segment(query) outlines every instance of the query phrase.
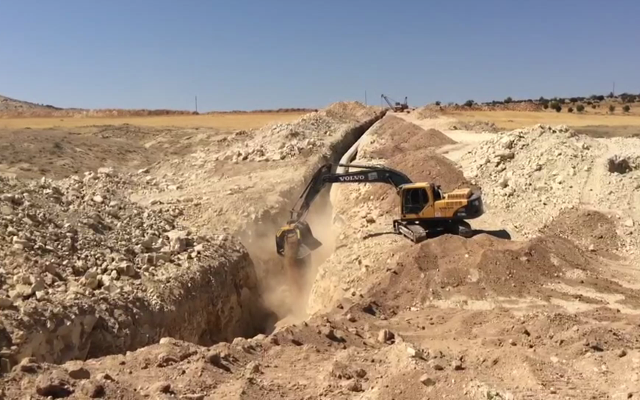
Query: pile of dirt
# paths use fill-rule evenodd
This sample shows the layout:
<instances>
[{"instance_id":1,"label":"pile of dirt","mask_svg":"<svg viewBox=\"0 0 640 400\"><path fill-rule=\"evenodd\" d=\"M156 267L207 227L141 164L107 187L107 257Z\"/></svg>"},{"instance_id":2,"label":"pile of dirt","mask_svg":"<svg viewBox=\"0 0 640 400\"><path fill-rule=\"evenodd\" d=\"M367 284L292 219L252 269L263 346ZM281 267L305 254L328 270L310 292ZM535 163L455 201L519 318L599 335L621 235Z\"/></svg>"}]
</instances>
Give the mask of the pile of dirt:
<instances>
[{"instance_id":1,"label":"pile of dirt","mask_svg":"<svg viewBox=\"0 0 640 400\"><path fill-rule=\"evenodd\" d=\"M453 307L459 300L464 303L486 301L490 303L499 298L533 298L547 303L551 298L572 301L575 295L562 290L563 284L572 287L583 285L593 291L625 295L625 304L640 305L640 295L634 291L606 278L599 273L598 259L574 244L571 240L552 235L540 237L522 242L512 242L485 234L478 235L469 240L456 236L446 234L407 249L397 260L393 268L394 273L388 275L376 284L370 296L384 306L385 314L391 315L410 307L423 307L444 302ZM597 305L601 301L595 296L591 298L584 296L580 300Z\"/></svg>"},{"instance_id":2,"label":"pile of dirt","mask_svg":"<svg viewBox=\"0 0 640 400\"><path fill-rule=\"evenodd\" d=\"M367 134L367 144L363 146L361 158L373 158L388 159L394 156L408 152L428 148L435 148L450 144L454 144L456 142L438 130L432 129L426 130L412 123L406 121L393 115L387 115L376 123Z\"/></svg>"},{"instance_id":3,"label":"pile of dirt","mask_svg":"<svg viewBox=\"0 0 640 400\"><path fill-rule=\"evenodd\" d=\"M442 115L443 107L435 105L428 105L416 109L412 113L418 120L429 119L434 119L439 117Z\"/></svg>"},{"instance_id":4,"label":"pile of dirt","mask_svg":"<svg viewBox=\"0 0 640 400\"><path fill-rule=\"evenodd\" d=\"M44 105L18 100L4 96L0 95L0 113L9 113L29 111L40 110L59 110L58 108L48 105Z\"/></svg>"},{"instance_id":5,"label":"pile of dirt","mask_svg":"<svg viewBox=\"0 0 640 400\"><path fill-rule=\"evenodd\" d=\"M588 204L595 208L621 213L634 220L640 219L632 194L640 183L640 171L632 170L622 174L609 172L609 159L614 155L623 155L628 159L632 159L632 153L640 154L637 148L637 139L630 138L595 139L577 134L565 126L537 125L533 127L498 134L495 138L482 143L460 159L466 176L483 187L487 206L504 217L504 222L526 237L530 237L565 209L581 204Z\"/></svg>"},{"instance_id":6,"label":"pile of dirt","mask_svg":"<svg viewBox=\"0 0 640 400\"><path fill-rule=\"evenodd\" d=\"M88 173L82 178L76 176L60 181L25 181L0 179L0 272L0 358L4 369L27 357L56 362L122 352L152 343L166 334L194 342L208 343L256 332L260 319L256 277L249 255L238 241L225 235L210 237L195 235L175 221L182 211L176 206L165 212L149 210L129 201L124 194L135 184L126 176L117 175L107 167L95 173Z\"/></svg>"},{"instance_id":7,"label":"pile of dirt","mask_svg":"<svg viewBox=\"0 0 640 400\"><path fill-rule=\"evenodd\" d=\"M541 229L541 234L551 234L560 236L571 240L579 244L585 249L599 254L604 256L608 256L619 248L622 243L620 236L617 232L618 222L613 215L607 215L599 211L583 209L578 207L574 207L565 210L553 219L551 222Z\"/></svg>"},{"instance_id":8,"label":"pile of dirt","mask_svg":"<svg viewBox=\"0 0 640 400\"><path fill-rule=\"evenodd\" d=\"M502 131L495 123L488 121L459 121L450 127L451 130L461 130L479 132L483 132L496 133Z\"/></svg>"},{"instance_id":9,"label":"pile of dirt","mask_svg":"<svg viewBox=\"0 0 640 400\"><path fill-rule=\"evenodd\" d=\"M307 157L316 154L324 154L334 139L355 126L376 117L380 112L377 108L366 106L358 102L342 102L333 104L328 108L304 115L299 119L290 123L277 123L249 132L243 132L244 140L236 144L232 144L229 149L215 155L213 160L228 160L235 163L249 161L267 162L272 161L289 160L300 156Z\"/></svg>"}]
</instances>

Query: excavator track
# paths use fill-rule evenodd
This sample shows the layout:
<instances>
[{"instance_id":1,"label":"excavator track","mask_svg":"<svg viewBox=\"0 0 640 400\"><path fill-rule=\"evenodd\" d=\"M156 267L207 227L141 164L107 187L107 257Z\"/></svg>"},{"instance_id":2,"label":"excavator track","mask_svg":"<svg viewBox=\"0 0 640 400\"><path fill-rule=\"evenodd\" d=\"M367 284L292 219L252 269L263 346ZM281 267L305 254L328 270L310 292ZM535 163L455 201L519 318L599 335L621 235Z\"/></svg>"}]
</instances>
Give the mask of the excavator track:
<instances>
[{"instance_id":1,"label":"excavator track","mask_svg":"<svg viewBox=\"0 0 640 400\"><path fill-rule=\"evenodd\" d=\"M427 232L422 226L418 225L410 225L406 224L399 220L394 220L394 231L410 239L415 243L419 243L423 241L427 238Z\"/></svg>"}]
</instances>

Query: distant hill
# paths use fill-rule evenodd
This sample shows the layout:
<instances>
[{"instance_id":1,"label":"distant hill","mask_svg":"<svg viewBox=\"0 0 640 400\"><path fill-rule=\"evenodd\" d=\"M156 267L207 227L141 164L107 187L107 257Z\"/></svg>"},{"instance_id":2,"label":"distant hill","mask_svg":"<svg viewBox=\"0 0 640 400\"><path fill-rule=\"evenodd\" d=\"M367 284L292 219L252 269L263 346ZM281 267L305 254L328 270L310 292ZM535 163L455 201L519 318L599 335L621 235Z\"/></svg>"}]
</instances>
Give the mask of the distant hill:
<instances>
[{"instance_id":1,"label":"distant hill","mask_svg":"<svg viewBox=\"0 0 640 400\"><path fill-rule=\"evenodd\" d=\"M25 101L18 100L4 96L0 95L0 112L4 112L7 111L12 112L16 111L39 110L61 110L61 108L55 107L50 105L38 104Z\"/></svg>"}]
</instances>

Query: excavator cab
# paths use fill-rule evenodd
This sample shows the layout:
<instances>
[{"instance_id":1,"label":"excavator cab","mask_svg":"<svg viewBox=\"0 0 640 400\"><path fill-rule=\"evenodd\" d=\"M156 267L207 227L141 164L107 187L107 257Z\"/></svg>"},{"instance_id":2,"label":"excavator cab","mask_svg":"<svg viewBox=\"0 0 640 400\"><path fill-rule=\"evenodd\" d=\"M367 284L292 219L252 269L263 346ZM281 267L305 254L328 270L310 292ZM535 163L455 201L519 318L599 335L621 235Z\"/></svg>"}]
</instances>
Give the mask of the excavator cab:
<instances>
[{"instance_id":1,"label":"excavator cab","mask_svg":"<svg viewBox=\"0 0 640 400\"><path fill-rule=\"evenodd\" d=\"M424 210L430 206L432 208L434 201L439 200L434 197L441 197L441 192L431 184L418 183L404 186L400 189L401 205L401 218L406 219L424 217L429 215L433 216L433 211L429 212Z\"/></svg>"}]
</instances>

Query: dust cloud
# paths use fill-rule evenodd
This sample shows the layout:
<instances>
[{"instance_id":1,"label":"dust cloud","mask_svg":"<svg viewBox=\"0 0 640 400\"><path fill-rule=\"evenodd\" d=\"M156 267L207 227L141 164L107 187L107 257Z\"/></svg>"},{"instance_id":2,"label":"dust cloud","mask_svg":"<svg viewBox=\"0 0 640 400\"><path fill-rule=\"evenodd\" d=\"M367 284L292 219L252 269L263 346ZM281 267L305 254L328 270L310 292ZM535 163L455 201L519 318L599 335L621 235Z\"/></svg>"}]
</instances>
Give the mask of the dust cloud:
<instances>
[{"instance_id":1,"label":"dust cloud","mask_svg":"<svg viewBox=\"0 0 640 400\"><path fill-rule=\"evenodd\" d=\"M329 188L325 188L310 207L306 218L314 235L323 245L304 260L293 260L278 256L275 247L275 236L277 231L286 221L286 217L280 220L263 221L260 225L261 234L257 235L253 234L251 242L246 245L253 261L255 266L260 288L260 293L264 307L271 311L272 315L266 325L265 331L269 332L280 323L294 323L307 319L307 304L313 283L319 266L334 252L336 234L333 228L332 219L333 208L329 198Z\"/></svg>"}]
</instances>

